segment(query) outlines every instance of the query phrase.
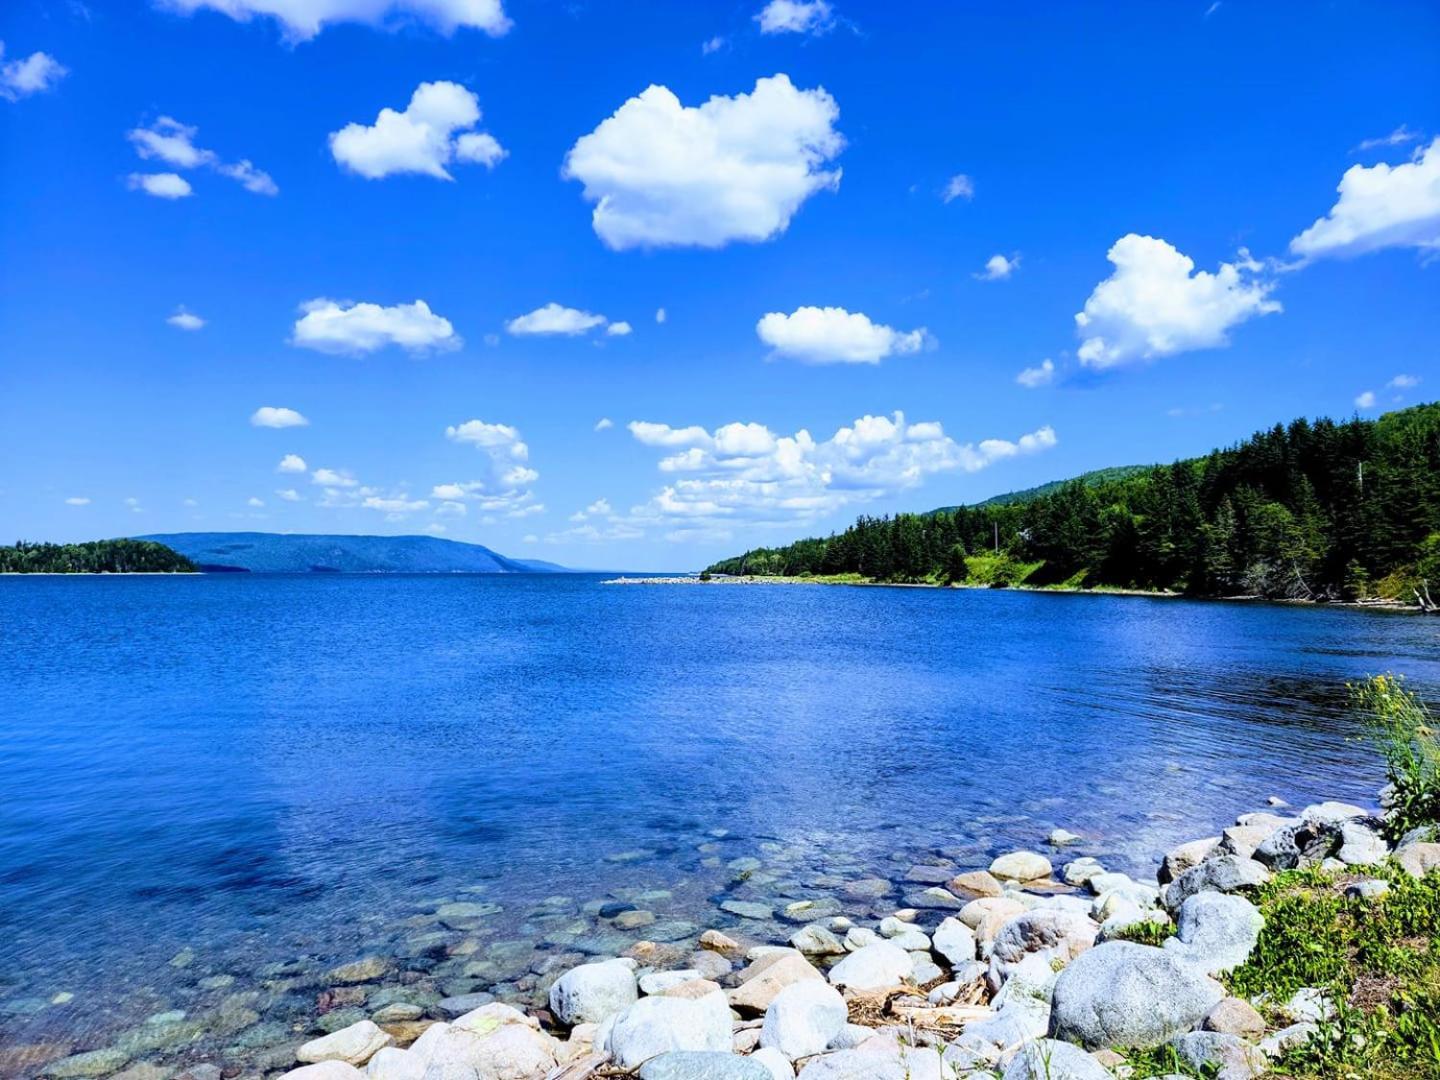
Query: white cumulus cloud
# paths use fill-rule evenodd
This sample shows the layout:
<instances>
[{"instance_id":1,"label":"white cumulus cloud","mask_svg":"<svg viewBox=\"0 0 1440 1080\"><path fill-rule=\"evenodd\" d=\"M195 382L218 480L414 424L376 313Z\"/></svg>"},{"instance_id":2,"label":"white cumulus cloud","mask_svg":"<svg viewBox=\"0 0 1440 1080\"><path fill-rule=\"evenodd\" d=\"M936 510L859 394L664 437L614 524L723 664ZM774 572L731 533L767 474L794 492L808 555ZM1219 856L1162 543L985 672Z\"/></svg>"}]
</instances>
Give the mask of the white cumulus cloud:
<instances>
[{"instance_id":1,"label":"white cumulus cloud","mask_svg":"<svg viewBox=\"0 0 1440 1080\"><path fill-rule=\"evenodd\" d=\"M1361 393L1354 399L1354 403L1357 408L1368 410L1374 408L1377 403L1377 396L1375 392L1370 390L1366 390Z\"/></svg>"},{"instance_id":2,"label":"white cumulus cloud","mask_svg":"<svg viewBox=\"0 0 1440 1080\"><path fill-rule=\"evenodd\" d=\"M350 22L379 26L402 25L407 22L420 22L448 35L458 28L478 29L491 36L502 36L512 25L499 0L162 0L165 7L187 14L203 9L214 10L242 22L258 17L275 19L282 25L285 37L292 42L311 39L328 25Z\"/></svg>"},{"instance_id":3,"label":"white cumulus cloud","mask_svg":"<svg viewBox=\"0 0 1440 1080\"><path fill-rule=\"evenodd\" d=\"M127 183L131 190L139 190L155 197L169 199L178 199L190 196L194 190L186 179L172 172L150 174L134 173L129 175Z\"/></svg>"},{"instance_id":4,"label":"white cumulus cloud","mask_svg":"<svg viewBox=\"0 0 1440 1080\"><path fill-rule=\"evenodd\" d=\"M294 489L276 489L275 495L284 501L291 502L298 502L303 501L303 497Z\"/></svg>"},{"instance_id":5,"label":"white cumulus cloud","mask_svg":"<svg viewBox=\"0 0 1440 1080\"><path fill-rule=\"evenodd\" d=\"M811 34L822 34L834 26L833 10L827 0L770 0L755 17L762 34L792 33Z\"/></svg>"},{"instance_id":6,"label":"white cumulus cloud","mask_svg":"<svg viewBox=\"0 0 1440 1080\"><path fill-rule=\"evenodd\" d=\"M283 407L264 406L257 409L250 417L251 426L271 428L286 428L309 425L308 419L294 409Z\"/></svg>"},{"instance_id":7,"label":"white cumulus cloud","mask_svg":"<svg viewBox=\"0 0 1440 1080\"><path fill-rule=\"evenodd\" d=\"M351 123L328 136L332 155L338 164L370 180L398 174L417 173L448 181L453 179L446 166L456 161L475 163L492 168L508 154L491 134L469 130L478 124L482 116L476 95L456 82L440 81L419 84L403 113L389 108L381 109L373 126Z\"/></svg>"},{"instance_id":8,"label":"white cumulus cloud","mask_svg":"<svg viewBox=\"0 0 1440 1080\"><path fill-rule=\"evenodd\" d=\"M803 306L789 315L777 312L768 313L757 322L756 333L778 355L813 364L842 363L878 363L888 356L918 352L931 340L924 328L908 331L900 331L886 325L876 323L861 312L852 313L843 308Z\"/></svg>"},{"instance_id":9,"label":"white cumulus cloud","mask_svg":"<svg viewBox=\"0 0 1440 1080\"><path fill-rule=\"evenodd\" d=\"M995 254L986 261L983 270L973 275L977 280L994 281L1009 278L1020 265L1020 256L1017 254L1007 258L1004 254Z\"/></svg>"},{"instance_id":10,"label":"white cumulus cloud","mask_svg":"<svg viewBox=\"0 0 1440 1080\"><path fill-rule=\"evenodd\" d=\"M87 497L69 497L64 500L67 505L78 507L88 506L91 502L91 499Z\"/></svg>"},{"instance_id":11,"label":"white cumulus cloud","mask_svg":"<svg viewBox=\"0 0 1440 1080\"><path fill-rule=\"evenodd\" d=\"M325 487L336 488L354 488L358 486L358 481L346 470L339 470L321 467L314 470L311 475L312 483Z\"/></svg>"},{"instance_id":12,"label":"white cumulus cloud","mask_svg":"<svg viewBox=\"0 0 1440 1080\"><path fill-rule=\"evenodd\" d=\"M68 74L68 69L44 52L37 51L23 58L0 63L0 97L13 102L25 97L52 90L59 81ZM4 42L0 40L0 61L4 55Z\"/></svg>"},{"instance_id":13,"label":"white cumulus cloud","mask_svg":"<svg viewBox=\"0 0 1440 1080\"><path fill-rule=\"evenodd\" d=\"M166 320L169 325L187 331L197 331L206 325L206 320L188 311L182 306Z\"/></svg>"},{"instance_id":14,"label":"white cumulus cloud","mask_svg":"<svg viewBox=\"0 0 1440 1080\"><path fill-rule=\"evenodd\" d=\"M522 336L556 335L578 336L607 323L605 316L563 306L555 302L551 302L538 309L512 319L506 323L506 329L511 335Z\"/></svg>"},{"instance_id":15,"label":"white cumulus cloud","mask_svg":"<svg viewBox=\"0 0 1440 1080\"><path fill-rule=\"evenodd\" d=\"M1419 376L1408 374L1398 374L1391 379L1387 384L1387 388L1394 389L1410 389L1419 385L1422 380Z\"/></svg>"},{"instance_id":16,"label":"white cumulus cloud","mask_svg":"<svg viewBox=\"0 0 1440 1080\"><path fill-rule=\"evenodd\" d=\"M586 199L594 202L593 227L604 243L615 249L679 246L718 248L734 241L761 242L782 233L805 200L818 191L838 188L841 174L822 167L842 151L845 139L833 128L839 111L834 99L822 88L801 91L784 74L758 79L752 93L712 97L700 106L684 106L670 89L655 84L623 104L614 114L576 142L567 155L563 176L581 181Z\"/></svg>"},{"instance_id":17,"label":"white cumulus cloud","mask_svg":"<svg viewBox=\"0 0 1440 1080\"><path fill-rule=\"evenodd\" d=\"M291 453L283 456L276 468L277 473L304 473L307 469L307 465L304 459L296 454Z\"/></svg>"},{"instance_id":18,"label":"white cumulus cloud","mask_svg":"<svg viewBox=\"0 0 1440 1080\"><path fill-rule=\"evenodd\" d=\"M1344 173L1338 187L1339 199L1329 212L1292 240L1289 250L1303 258L1348 257L1394 247L1413 247L1430 253L1440 247L1440 138L1436 138L1410 161L1392 166L1383 162L1372 166L1354 165Z\"/></svg>"},{"instance_id":19,"label":"white cumulus cloud","mask_svg":"<svg viewBox=\"0 0 1440 1080\"><path fill-rule=\"evenodd\" d=\"M594 424L594 431L599 432L607 430L613 427L613 421L607 417L603 417Z\"/></svg>"},{"instance_id":20,"label":"white cumulus cloud","mask_svg":"<svg viewBox=\"0 0 1440 1080\"><path fill-rule=\"evenodd\" d=\"M239 183L250 193L272 196L278 194L278 187L270 176L247 159L227 164L214 151L194 145L198 128L184 124L168 116L162 116L149 126L132 129L127 136L140 158L147 160L157 160L176 168L188 170L209 168ZM178 180L185 186L180 195L190 194L190 183L172 172L149 175L137 174L131 176L131 186L142 188L152 195L178 196L153 189L144 180L157 183L168 177L164 185L179 190L173 181Z\"/></svg>"},{"instance_id":21,"label":"white cumulus cloud","mask_svg":"<svg viewBox=\"0 0 1440 1080\"><path fill-rule=\"evenodd\" d=\"M1055 371L1055 365L1051 359L1045 358L1040 365L1023 369L1016 377L1016 382L1021 386L1027 389L1035 389L1049 384L1054 381Z\"/></svg>"},{"instance_id":22,"label":"white cumulus cloud","mask_svg":"<svg viewBox=\"0 0 1440 1080\"><path fill-rule=\"evenodd\" d=\"M609 324L606 329L607 336L627 336L631 334L633 330L631 324L625 321L617 321Z\"/></svg>"},{"instance_id":23,"label":"white cumulus cloud","mask_svg":"<svg viewBox=\"0 0 1440 1080\"><path fill-rule=\"evenodd\" d=\"M504 513L508 516L521 517L543 512L543 506L537 503L531 486L539 479L539 472L528 465L529 449L517 428L510 425L474 419L445 428L446 437L453 442L473 446L488 458L484 479L436 484L431 490L431 498L441 501L436 513L448 515L464 515L468 503L484 513Z\"/></svg>"},{"instance_id":24,"label":"white cumulus cloud","mask_svg":"<svg viewBox=\"0 0 1440 1080\"><path fill-rule=\"evenodd\" d=\"M364 354L395 345L417 354L457 349L464 343L448 320L434 313L424 300L390 306L318 298L300 305L301 316L295 324L290 344L332 354Z\"/></svg>"},{"instance_id":25,"label":"white cumulus cloud","mask_svg":"<svg viewBox=\"0 0 1440 1080\"><path fill-rule=\"evenodd\" d=\"M712 530L747 524L786 524L812 520L852 504L871 501L921 484L932 474L948 471L974 472L1014 456L1040 452L1057 444L1056 434L1047 426L1013 440L991 439L961 445L947 435L939 422L910 423L898 411L890 416L864 416L819 442L805 430L784 437L757 423L730 423L710 431L697 426L675 427L664 423L637 421L628 425L636 439L647 446L674 450L657 463L661 473L674 478L647 502L619 520L641 530L652 525Z\"/></svg>"},{"instance_id":26,"label":"white cumulus cloud","mask_svg":"<svg viewBox=\"0 0 1440 1080\"><path fill-rule=\"evenodd\" d=\"M1098 284L1075 319L1082 342L1077 354L1085 366L1102 369L1197 349L1228 345L1228 330L1246 320L1283 310L1278 302L1268 298L1274 284L1261 277L1262 267L1242 251L1237 263L1221 263L1216 273L1195 270L1193 261L1164 240L1130 233L1117 241L1106 255L1116 268L1110 277Z\"/></svg>"}]
</instances>

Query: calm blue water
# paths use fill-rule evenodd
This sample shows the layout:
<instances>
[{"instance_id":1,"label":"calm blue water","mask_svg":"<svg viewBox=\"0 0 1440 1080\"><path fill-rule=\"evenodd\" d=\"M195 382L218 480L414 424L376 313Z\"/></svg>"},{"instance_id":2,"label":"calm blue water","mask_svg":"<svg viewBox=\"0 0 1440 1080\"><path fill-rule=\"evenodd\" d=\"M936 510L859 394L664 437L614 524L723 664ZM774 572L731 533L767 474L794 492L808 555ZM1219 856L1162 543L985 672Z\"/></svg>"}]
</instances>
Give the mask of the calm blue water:
<instances>
[{"instance_id":1,"label":"calm blue water","mask_svg":"<svg viewBox=\"0 0 1440 1080\"><path fill-rule=\"evenodd\" d=\"M445 960L411 964L443 994L492 987L523 997L525 965L550 950L586 947L585 901L663 889L641 900L675 931L735 922L714 908L719 899L812 895L859 876L901 877L915 860L974 868L1001 849L1038 845L1056 824L1086 836L1082 852L1129 870L1149 870L1159 852L1259 806L1265 798L1372 800L1381 773L1343 706L1345 680L1393 669L1431 693L1440 688L1440 619L1315 608L993 592L802 587L605 587L597 577L233 577L0 579L0 1030L16 1042L62 1034L85 1050L161 1008L204 1010L275 963L333 964L373 950L394 954L443 899L480 898L503 907L475 934L525 958L476 977ZM740 886L725 862L758 855L767 869ZM186 947L196 958L187 968L168 961Z\"/></svg>"}]
</instances>

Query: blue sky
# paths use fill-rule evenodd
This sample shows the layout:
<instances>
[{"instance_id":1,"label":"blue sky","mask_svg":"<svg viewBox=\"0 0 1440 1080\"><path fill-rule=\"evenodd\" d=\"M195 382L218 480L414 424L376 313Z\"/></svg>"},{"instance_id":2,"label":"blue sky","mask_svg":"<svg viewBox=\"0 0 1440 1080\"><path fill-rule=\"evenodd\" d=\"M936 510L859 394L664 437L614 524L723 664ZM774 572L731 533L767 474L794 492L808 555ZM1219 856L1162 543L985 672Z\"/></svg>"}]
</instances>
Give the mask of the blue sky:
<instances>
[{"instance_id":1,"label":"blue sky","mask_svg":"<svg viewBox=\"0 0 1440 1080\"><path fill-rule=\"evenodd\" d=\"M431 533L579 566L686 569L745 547L838 529L860 512L930 509L1103 466L1188 456L1297 415L1365 415L1434 396L1440 323L1440 145L1440 12L1431 3L1207 4L533 3L517 0L233 0L68 4L13 0L0 15L0 462L0 537L65 540L179 529Z\"/></svg>"}]
</instances>

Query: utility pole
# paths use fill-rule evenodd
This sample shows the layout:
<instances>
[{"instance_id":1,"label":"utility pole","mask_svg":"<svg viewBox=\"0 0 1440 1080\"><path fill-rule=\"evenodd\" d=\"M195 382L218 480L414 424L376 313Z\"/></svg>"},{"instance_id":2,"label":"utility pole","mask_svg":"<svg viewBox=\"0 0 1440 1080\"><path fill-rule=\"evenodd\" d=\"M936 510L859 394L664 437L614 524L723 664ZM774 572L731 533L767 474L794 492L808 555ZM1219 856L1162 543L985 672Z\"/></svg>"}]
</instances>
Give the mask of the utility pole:
<instances>
[{"instance_id":1,"label":"utility pole","mask_svg":"<svg viewBox=\"0 0 1440 1080\"><path fill-rule=\"evenodd\" d=\"M998 522L992 522L994 529L994 550L997 555L998 553Z\"/></svg>"}]
</instances>

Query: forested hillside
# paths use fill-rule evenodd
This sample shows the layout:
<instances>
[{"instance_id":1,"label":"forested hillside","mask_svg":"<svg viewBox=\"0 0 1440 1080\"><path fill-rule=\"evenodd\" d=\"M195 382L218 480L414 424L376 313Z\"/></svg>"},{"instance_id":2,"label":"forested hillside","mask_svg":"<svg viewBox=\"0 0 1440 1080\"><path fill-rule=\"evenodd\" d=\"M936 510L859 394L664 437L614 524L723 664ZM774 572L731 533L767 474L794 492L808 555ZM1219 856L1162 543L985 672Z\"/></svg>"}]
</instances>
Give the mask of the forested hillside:
<instances>
[{"instance_id":1,"label":"forested hillside","mask_svg":"<svg viewBox=\"0 0 1440 1080\"><path fill-rule=\"evenodd\" d=\"M1379 595L1411 599L1411 585L1424 579L1440 584L1440 402L1386 414L1377 420L1295 420L1208 455L1097 481L1072 481L1050 492L1013 502L999 501L919 515L862 518L841 534L748 553L710 566L711 573L858 575L876 581L1096 586L1178 590L1201 595L1259 595L1281 598L1337 599Z\"/></svg>"},{"instance_id":2,"label":"forested hillside","mask_svg":"<svg viewBox=\"0 0 1440 1080\"><path fill-rule=\"evenodd\" d=\"M0 547L0 573L130 573L195 572L197 568L192 562L160 543L130 539L114 539L70 544L30 543L22 541L11 547Z\"/></svg>"}]
</instances>

